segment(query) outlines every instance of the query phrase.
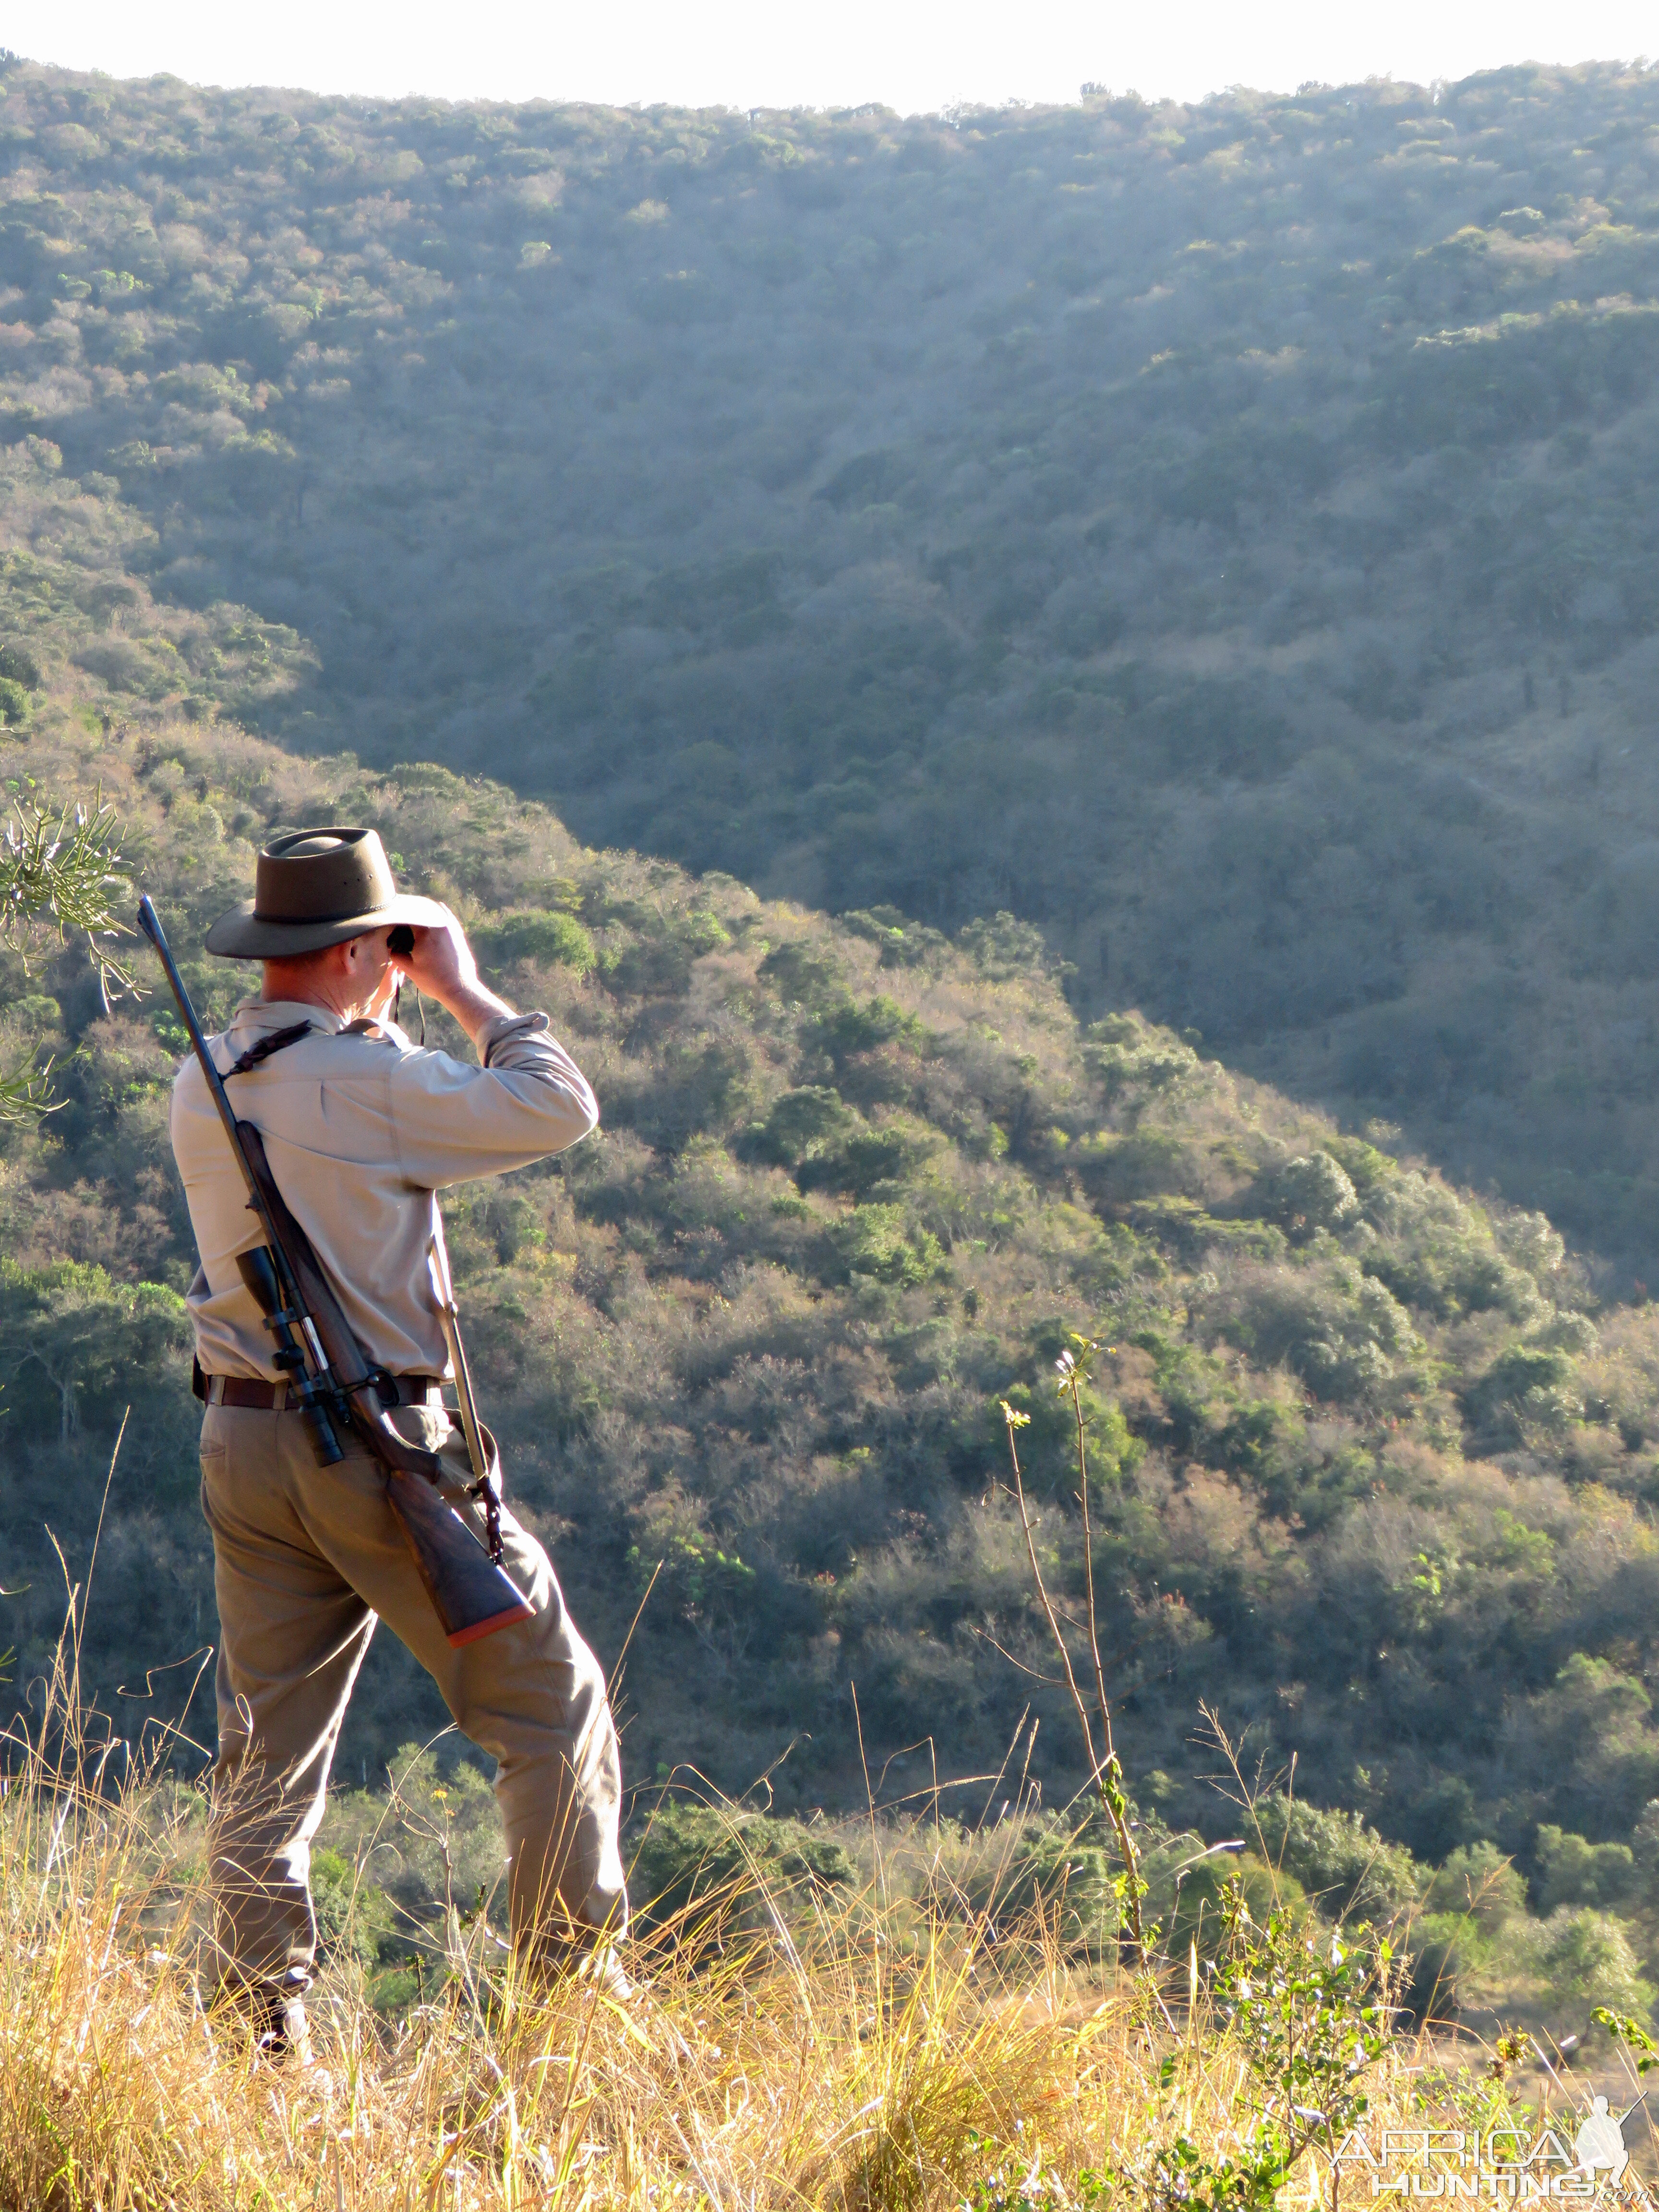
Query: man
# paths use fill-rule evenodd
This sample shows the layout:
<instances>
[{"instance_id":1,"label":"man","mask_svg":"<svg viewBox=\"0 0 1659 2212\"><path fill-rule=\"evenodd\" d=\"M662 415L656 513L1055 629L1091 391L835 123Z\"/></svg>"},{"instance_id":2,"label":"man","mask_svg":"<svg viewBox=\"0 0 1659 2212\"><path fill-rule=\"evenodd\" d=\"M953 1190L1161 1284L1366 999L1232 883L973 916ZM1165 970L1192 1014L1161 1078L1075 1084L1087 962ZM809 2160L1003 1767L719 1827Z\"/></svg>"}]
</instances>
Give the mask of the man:
<instances>
[{"instance_id":1,"label":"man","mask_svg":"<svg viewBox=\"0 0 1659 2212\"><path fill-rule=\"evenodd\" d=\"M451 1648L386 1501L386 1474L349 1431L343 1462L321 1468L235 1258L263 1240L199 1065L190 1057L174 1083L171 1132L202 1262L188 1296L205 1411L201 1444L204 1509L212 1531L221 1635L216 1680L219 1736L210 1848L222 1978L271 2050L306 2052L303 2002L317 1952L308 1862L348 1699L378 1618L383 1618L432 1674L459 1728L494 1757L508 1857L508 1916L516 1952L540 1972L584 1968L620 1983L610 1942L626 1926L627 1900L617 1841L621 1765L602 1672L572 1625L546 1553L508 1512L501 1515L504 1569L532 1607L532 1619ZM363 1352L398 1379L399 1431L455 1468L444 1495L482 1534L463 1436L443 1409L438 1383L450 1370L430 1255L443 1267L438 1188L519 1167L579 1141L598 1124L592 1091L539 1013L520 1014L482 985L460 925L441 904L399 893L375 831L331 828L278 837L258 858L255 897L216 923L205 940L210 953L263 963L264 988L209 1045L239 1116L260 1130L275 1182L323 1263ZM404 979L446 1007L474 1042L478 1066L413 1045L391 1018Z\"/></svg>"}]
</instances>

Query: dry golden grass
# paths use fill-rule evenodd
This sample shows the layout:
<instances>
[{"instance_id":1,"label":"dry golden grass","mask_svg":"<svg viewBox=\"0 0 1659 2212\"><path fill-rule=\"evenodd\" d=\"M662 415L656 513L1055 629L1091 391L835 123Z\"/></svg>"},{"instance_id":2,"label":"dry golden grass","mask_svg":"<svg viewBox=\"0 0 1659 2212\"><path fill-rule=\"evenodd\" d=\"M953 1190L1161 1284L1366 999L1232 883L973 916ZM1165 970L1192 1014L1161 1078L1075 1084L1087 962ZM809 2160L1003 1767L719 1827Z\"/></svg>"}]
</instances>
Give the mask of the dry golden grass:
<instances>
[{"instance_id":1,"label":"dry golden grass","mask_svg":"<svg viewBox=\"0 0 1659 2212\"><path fill-rule=\"evenodd\" d=\"M1127 1977L1063 1947L1066 1912L1017 1919L998 1888L1012 1846L999 1832L870 1820L865 1889L770 1888L762 1866L626 1947L635 1993L620 2000L591 1980L527 1987L486 1917L446 1912L432 1998L392 2022L374 2010L351 1944L340 1943L310 1996L315 2064L275 2063L253 2051L233 2011L213 2004L201 1796L158 1772L111 1784L112 1746L92 1740L80 1712L77 1589L34 1737L0 1742L0 2212L428 2212L428 2208L557 2208L557 2212L823 2207L825 2212L1062 2212L1115 2198L1129 2212L1168 2212L1176 2199L1135 2184L1091 2185L1105 2169L1145 2175L1177 2136L1218 2158L1249 2142L1262 2114L1261 2078L1205 1998L1195 1953L1173 1974ZM1417 2118L1429 2047L1398 2038L1369 2069L1372 2126ZM1316 2203L1321 2179L1304 2159L1286 2198Z\"/></svg>"},{"instance_id":2,"label":"dry golden grass","mask_svg":"<svg viewBox=\"0 0 1659 2212\"><path fill-rule=\"evenodd\" d=\"M89 1731L81 1709L77 1587L34 1733L0 1741L0 2212L416 2212L469 2207L872 2212L1063 2212L1109 2204L1126 2212L1179 2212L1194 2161L1243 2160L1265 2120L1297 2137L1297 2096L1330 2095L1329 2133L1358 2116L1347 2091L1369 2090L1368 2127L1422 2124L1426 2091L1466 2123L1515 2124L1503 2068L1448 2081L1445 2046L1384 2034L1364 2050L1340 2037L1322 2089L1298 2088L1224 2018L1224 1974L1207 1998L1197 1955L1131 1976L1067 1947L1091 1914L1012 1911L1014 1825L973 1833L940 1821L870 1822L864 1888L780 1887L730 1823L747 1869L723 1892L630 1936L623 1957L635 1989L620 1998L595 1978L532 1986L487 1918L454 1909L450 1828L441 1831L445 1906L426 2000L394 2021L375 2010L357 1947L340 1941L309 1999L314 2063L278 2063L254 2051L234 2009L215 2002L200 1795L158 1771L112 1780L112 1742ZM1285 1984L1349 1955L1313 1917L1252 1928L1246 1972ZM1337 2193L1307 2154L1279 2196L1310 2206ZM1209 2182L1215 2204L1268 2204L1234 2170ZM1352 2008L1376 1997L1370 1980L1319 2005ZM1181 2138L1188 2164L1177 2172L1158 2157ZM1292 2040L1318 2026L1304 2007Z\"/></svg>"},{"instance_id":3,"label":"dry golden grass","mask_svg":"<svg viewBox=\"0 0 1659 2212\"><path fill-rule=\"evenodd\" d=\"M1074 2203L1079 2174L1136 2156L1179 2130L1218 2145L1249 2119L1242 2070L1200 2020L1178 2028L1153 1990L1069 1966L1041 1927L991 1942L989 1924L884 1910L878 1885L856 1903L762 1899L767 1932L694 1945L672 1928L629 1958L641 1988L624 2004L580 1983L538 1996L516 1985L486 1924L450 1929L450 1977L435 2000L389 2027L345 1970L324 1977L313 2007L319 2068L307 2075L252 2057L228 2017L204 2008L201 1904L191 1870L199 1814L159 1784L106 1795L77 1744L53 1757L20 1746L0 1816L0 2204L8 2212L220 2212L220 2208L631 2207L1007 2207ZM1384 2062L1381 2101L1405 2092L1405 2059Z\"/></svg>"}]
</instances>

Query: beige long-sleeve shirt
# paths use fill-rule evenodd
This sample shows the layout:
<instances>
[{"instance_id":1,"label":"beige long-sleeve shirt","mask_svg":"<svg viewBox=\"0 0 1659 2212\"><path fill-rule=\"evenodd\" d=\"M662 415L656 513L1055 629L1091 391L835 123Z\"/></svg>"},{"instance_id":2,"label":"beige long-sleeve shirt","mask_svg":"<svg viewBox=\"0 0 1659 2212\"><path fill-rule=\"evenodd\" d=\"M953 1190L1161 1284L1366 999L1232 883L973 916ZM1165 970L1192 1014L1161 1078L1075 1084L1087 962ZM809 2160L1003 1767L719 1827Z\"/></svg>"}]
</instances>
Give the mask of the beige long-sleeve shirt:
<instances>
[{"instance_id":1,"label":"beige long-sleeve shirt","mask_svg":"<svg viewBox=\"0 0 1659 2212\"><path fill-rule=\"evenodd\" d=\"M447 1354L427 1261L438 1224L435 1192L450 1184L507 1171L568 1146L596 1127L599 1113L590 1085L538 1014L497 1018L481 1033L479 1066L416 1045L389 1022L369 1032L350 1031L327 1009L296 1003L246 1001L209 1048L222 1073L260 1038L306 1020L313 1031L228 1084L234 1113L260 1130L276 1183L317 1251L363 1351L393 1373L447 1375ZM202 1263L187 1296L200 1365L209 1374L276 1379L272 1340L236 1267L236 1255L264 1241L201 1070L192 1054L183 1062L172 1094L171 1134Z\"/></svg>"}]
</instances>

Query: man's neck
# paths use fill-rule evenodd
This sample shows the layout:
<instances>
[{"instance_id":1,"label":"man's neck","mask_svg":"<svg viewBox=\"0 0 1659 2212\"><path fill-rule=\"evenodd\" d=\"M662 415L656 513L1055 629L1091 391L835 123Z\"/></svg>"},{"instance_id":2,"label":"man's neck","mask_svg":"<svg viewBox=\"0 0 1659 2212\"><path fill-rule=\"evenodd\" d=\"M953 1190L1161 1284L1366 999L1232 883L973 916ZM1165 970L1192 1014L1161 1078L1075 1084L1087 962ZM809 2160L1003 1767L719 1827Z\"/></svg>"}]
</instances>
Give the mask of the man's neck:
<instances>
[{"instance_id":1,"label":"man's neck","mask_svg":"<svg viewBox=\"0 0 1659 2212\"><path fill-rule=\"evenodd\" d=\"M384 1018L390 1007L390 995L383 1005L374 1003L380 994L366 1000L355 1000L329 992L325 985L270 984L261 989L258 1003L264 1005L298 1005L313 1006L334 1017L341 1028L362 1018Z\"/></svg>"},{"instance_id":2,"label":"man's neck","mask_svg":"<svg viewBox=\"0 0 1659 2212\"><path fill-rule=\"evenodd\" d=\"M290 987L265 989L261 992L257 1003L262 1006L302 1006L318 1009L334 1018L341 1027L356 1018L359 1010L337 1005L331 998L323 993Z\"/></svg>"}]
</instances>

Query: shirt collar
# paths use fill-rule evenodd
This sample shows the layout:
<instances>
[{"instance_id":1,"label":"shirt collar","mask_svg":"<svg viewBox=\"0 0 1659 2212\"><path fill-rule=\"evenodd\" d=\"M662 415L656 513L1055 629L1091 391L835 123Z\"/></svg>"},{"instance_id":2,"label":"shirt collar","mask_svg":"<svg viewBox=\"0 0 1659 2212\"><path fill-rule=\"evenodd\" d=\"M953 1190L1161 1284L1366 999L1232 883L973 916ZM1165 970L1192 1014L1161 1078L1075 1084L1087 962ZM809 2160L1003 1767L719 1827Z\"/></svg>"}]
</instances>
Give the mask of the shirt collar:
<instances>
[{"instance_id":1,"label":"shirt collar","mask_svg":"<svg viewBox=\"0 0 1659 2212\"><path fill-rule=\"evenodd\" d=\"M237 1007L228 1028L239 1035L257 1037L307 1021L320 1034L337 1034L344 1025L340 1017L331 1010L308 1002L246 1000Z\"/></svg>"},{"instance_id":2,"label":"shirt collar","mask_svg":"<svg viewBox=\"0 0 1659 2212\"><path fill-rule=\"evenodd\" d=\"M242 1001L234 1011L226 1033L249 1041L307 1021L320 1035L338 1035L348 1024L333 1011L311 1002L294 1001L270 1001L252 999ZM376 1026L404 1052L412 1052L416 1048L403 1030L388 1015L380 1018Z\"/></svg>"}]
</instances>

